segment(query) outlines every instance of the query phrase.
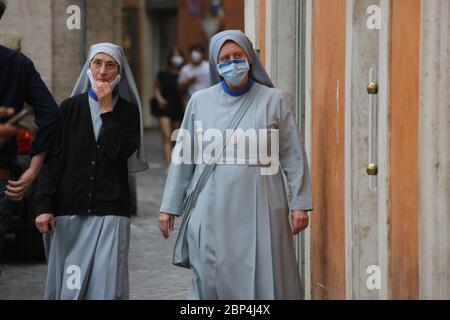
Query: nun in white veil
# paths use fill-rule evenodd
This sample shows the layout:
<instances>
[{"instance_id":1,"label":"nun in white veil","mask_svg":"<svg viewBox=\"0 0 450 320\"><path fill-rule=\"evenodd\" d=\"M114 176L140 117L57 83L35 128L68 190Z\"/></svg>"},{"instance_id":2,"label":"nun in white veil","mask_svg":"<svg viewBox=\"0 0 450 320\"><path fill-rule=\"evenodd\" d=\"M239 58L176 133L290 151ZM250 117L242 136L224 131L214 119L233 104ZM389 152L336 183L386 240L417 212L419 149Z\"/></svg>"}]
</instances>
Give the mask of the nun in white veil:
<instances>
[{"instance_id":1,"label":"nun in white veil","mask_svg":"<svg viewBox=\"0 0 450 320\"><path fill-rule=\"evenodd\" d=\"M91 86L88 74L90 62L99 53L105 53L113 57L119 65L121 78L117 88L119 96L139 107L140 127L140 141L139 148L133 156L129 158L129 168L130 172L135 172L144 171L148 169L143 137L143 119L142 106L136 84L129 65L122 48L119 46L109 43L100 43L92 46L89 51L89 60L85 63L77 82L72 92L71 97L88 92Z\"/></svg>"},{"instance_id":2,"label":"nun in white veil","mask_svg":"<svg viewBox=\"0 0 450 320\"><path fill-rule=\"evenodd\" d=\"M87 60L70 98L61 103L61 120L55 146L50 153L51 159L44 167L38 181L36 200L38 215L35 226L43 233L48 265L45 299L129 299L128 270L128 257L130 230L130 201L128 181L128 173L147 170L143 138L142 108L136 86L131 71L121 47L106 42L91 46Z\"/></svg>"}]
</instances>

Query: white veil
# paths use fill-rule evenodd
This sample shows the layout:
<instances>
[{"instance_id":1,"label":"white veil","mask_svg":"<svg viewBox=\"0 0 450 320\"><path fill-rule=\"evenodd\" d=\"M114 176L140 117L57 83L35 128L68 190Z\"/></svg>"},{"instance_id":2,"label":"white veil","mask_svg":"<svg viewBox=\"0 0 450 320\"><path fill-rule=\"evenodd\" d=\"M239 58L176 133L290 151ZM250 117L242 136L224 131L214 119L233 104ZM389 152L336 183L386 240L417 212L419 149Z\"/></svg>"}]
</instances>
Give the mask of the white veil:
<instances>
[{"instance_id":1,"label":"white veil","mask_svg":"<svg viewBox=\"0 0 450 320\"><path fill-rule=\"evenodd\" d=\"M90 82L87 74L90 62L98 53L105 53L113 57L120 66L120 70L121 80L117 87L119 90L119 96L124 99L138 106L140 115L140 142L137 151L128 159L128 167L130 172L136 172L143 171L148 169L144 144L143 120L142 107L137 89L131 70L124 53L122 47L109 43L100 43L91 46L88 55L88 59L83 68L71 95L71 97L88 92L90 88Z\"/></svg>"}]
</instances>

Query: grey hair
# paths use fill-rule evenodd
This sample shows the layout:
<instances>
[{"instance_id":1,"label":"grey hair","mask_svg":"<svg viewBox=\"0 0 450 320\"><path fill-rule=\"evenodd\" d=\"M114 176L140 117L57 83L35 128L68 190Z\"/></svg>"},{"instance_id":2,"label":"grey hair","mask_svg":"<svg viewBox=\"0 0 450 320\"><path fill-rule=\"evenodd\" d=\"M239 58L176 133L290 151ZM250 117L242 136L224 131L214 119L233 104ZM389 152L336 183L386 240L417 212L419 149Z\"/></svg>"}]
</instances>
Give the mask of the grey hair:
<instances>
[{"instance_id":1,"label":"grey hair","mask_svg":"<svg viewBox=\"0 0 450 320\"><path fill-rule=\"evenodd\" d=\"M3 15L6 10L7 5L7 1L5 0L0 0L0 19L1 19Z\"/></svg>"}]
</instances>

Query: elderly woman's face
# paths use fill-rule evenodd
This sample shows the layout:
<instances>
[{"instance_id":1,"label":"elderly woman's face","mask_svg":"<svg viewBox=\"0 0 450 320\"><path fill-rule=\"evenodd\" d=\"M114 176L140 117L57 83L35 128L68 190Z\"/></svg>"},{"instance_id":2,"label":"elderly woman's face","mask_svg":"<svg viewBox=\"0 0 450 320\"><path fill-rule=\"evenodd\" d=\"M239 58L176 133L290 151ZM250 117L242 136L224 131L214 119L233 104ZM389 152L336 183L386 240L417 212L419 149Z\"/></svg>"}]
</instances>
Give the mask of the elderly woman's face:
<instances>
[{"instance_id":1,"label":"elderly woman's face","mask_svg":"<svg viewBox=\"0 0 450 320\"><path fill-rule=\"evenodd\" d=\"M119 66L117 63L109 54L99 53L91 60L90 65L90 69L95 81L103 82L107 82L109 83L114 80L119 73Z\"/></svg>"},{"instance_id":2,"label":"elderly woman's face","mask_svg":"<svg viewBox=\"0 0 450 320\"><path fill-rule=\"evenodd\" d=\"M229 41L224 44L219 53L219 57L218 62L220 64L224 63L230 60L239 60L246 59L248 58L244 51L234 42Z\"/></svg>"}]
</instances>

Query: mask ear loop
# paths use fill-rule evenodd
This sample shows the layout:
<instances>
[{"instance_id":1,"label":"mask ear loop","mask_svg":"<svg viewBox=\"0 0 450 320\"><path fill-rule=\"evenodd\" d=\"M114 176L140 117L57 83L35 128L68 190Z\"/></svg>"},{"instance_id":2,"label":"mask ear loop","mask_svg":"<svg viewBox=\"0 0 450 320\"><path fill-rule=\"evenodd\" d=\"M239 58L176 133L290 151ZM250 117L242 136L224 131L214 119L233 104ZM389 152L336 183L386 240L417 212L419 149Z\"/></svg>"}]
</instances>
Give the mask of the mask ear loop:
<instances>
[{"instance_id":1,"label":"mask ear loop","mask_svg":"<svg viewBox=\"0 0 450 320\"><path fill-rule=\"evenodd\" d=\"M114 80L110 83L109 83L111 90L114 90L116 86L120 83L121 79L121 75L119 73Z\"/></svg>"},{"instance_id":2,"label":"mask ear loop","mask_svg":"<svg viewBox=\"0 0 450 320\"><path fill-rule=\"evenodd\" d=\"M88 69L87 74L92 88L94 89L94 88L96 89L97 88L96 83L93 77L92 73L90 69Z\"/></svg>"}]
</instances>

